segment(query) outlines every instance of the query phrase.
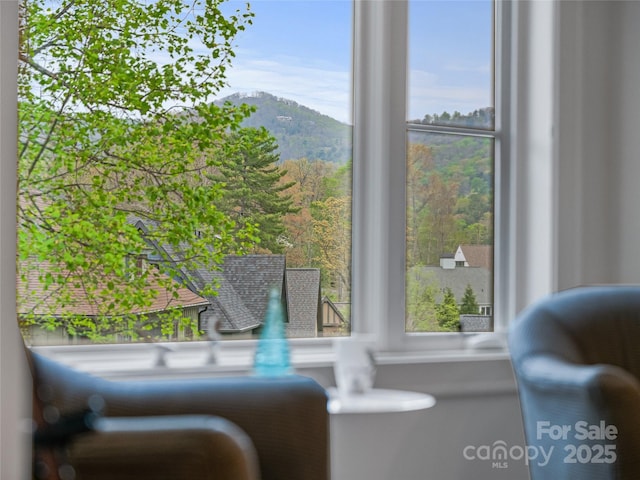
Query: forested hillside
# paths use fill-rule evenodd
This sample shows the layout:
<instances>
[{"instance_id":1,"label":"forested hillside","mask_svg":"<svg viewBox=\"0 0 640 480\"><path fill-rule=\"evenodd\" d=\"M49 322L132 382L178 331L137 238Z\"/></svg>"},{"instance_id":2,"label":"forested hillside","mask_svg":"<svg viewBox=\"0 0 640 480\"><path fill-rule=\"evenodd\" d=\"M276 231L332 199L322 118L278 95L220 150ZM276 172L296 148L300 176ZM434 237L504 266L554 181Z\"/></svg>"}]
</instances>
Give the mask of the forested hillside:
<instances>
[{"instance_id":1,"label":"forested hillside","mask_svg":"<svg viewBox=\"0 0 640 480\"><path fill-rule=\"evenodd\" d=\"M407 220L408 260L410 264L437 265L441 254L454 252L458 244L490 244L493 240L493 144L489 138L415 132L410 134L407 167ZM327 246L328 236L320 240L320 227L312 223L312 219L328 215L324 210L329 199L340 199L346 209L350 204L351 127L289 100L261 92L249 96L237 94L224 98L220 103L229 102L235 105L245 103L254 106L255 112L242 123L246 127L264 127L275 139L278 167L286 171L282 180L294 185L283 193L292 196L297 213L287 215L285 219L288 229L280 238L280 246L289 252L289 260L292 266L319 266L320 242ZM465 115L455 112L429 115L411 122L424 124L450 122L466 126L485 127L493 121L493 110L480 109ZM334 274L348 279L347 273Z\"/></svg>"},{"instance_id":2,"label":"forested hillside","mask_svg":"<svg viewBox=\"0 0 640 480\"><path fill-rule=\"evenodd\" d=\"M303 158L316 159L339 164L344 164L351 159L351 127L332 118L290 100L280 98L264 92L258 92L250 95L235 94L221 99L216 103L221 104L228 102L234 105L245 104L253 106L257 109L249 118L245 119L242 125L246 127L265 127L276 139L281 160Z\"/></svg>"},{"instance_id":3,"label":"forested hillside","mask_svg":"<svg viewBox=\"0 0 640 480\"><path fill-rule=\"evenodd\" d=\"M351 198L350 127L293 102L264 93L251 96L234 95L225 99L235 104L248 103L257 109L244 123L246 127L264 126L279 144L280 159L276 163L282 174L281 185L290 185L280 193L288 197L294 211L284 215L284 230L278 240L277 251L285 253L289 267L314 267L322 270L323 291L337 302L348 301L350 292ZM440 256L454 253L459 244L491 244L493 240L493 142L487 138L429 133L412 133L409 138L407 169L407 265L438 265ZM466 126L481 126L492 120L492 111L485 109L464 115L456 114L427 115L420 123L442 122L449 118ZM264 242L259 249L264 252Z\"/></svg>"}]
</instances>

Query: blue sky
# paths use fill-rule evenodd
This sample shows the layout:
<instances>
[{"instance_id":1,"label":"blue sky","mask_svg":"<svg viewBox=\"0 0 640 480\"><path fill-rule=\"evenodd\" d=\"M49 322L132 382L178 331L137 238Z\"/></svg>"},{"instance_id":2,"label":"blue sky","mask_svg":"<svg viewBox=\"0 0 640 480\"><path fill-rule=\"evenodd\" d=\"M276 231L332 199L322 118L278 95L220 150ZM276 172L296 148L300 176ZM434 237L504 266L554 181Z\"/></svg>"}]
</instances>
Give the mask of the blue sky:
<instances>
[{"instance_id":1,"label":"blue sky","mask_svg":"<svg viewBox=\"0 0 640 480\"><path fill-rule=\"evenodd\" d=\"M350 122L351 51L352 7L350 0L254 0L249 2L255 14L254 23L236 38L236 57L228 74L230 88L223 91L221 96L236 92L266 91L275 95L290 99L344 122ZM463 113L491 105L491 7L487 0L412 0L410 4L410 87L409 118L421 118L426 114L459 111ZM247 2L232 0L227 7L240 7Z\"/></svg>"}]
</instances>

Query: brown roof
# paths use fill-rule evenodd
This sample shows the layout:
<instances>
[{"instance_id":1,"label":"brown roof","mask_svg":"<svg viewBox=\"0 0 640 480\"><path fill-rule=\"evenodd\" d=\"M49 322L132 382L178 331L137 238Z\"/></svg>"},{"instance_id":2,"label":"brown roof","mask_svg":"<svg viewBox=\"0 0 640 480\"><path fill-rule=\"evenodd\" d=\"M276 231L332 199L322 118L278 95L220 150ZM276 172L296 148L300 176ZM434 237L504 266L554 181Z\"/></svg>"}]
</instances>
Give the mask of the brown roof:
<instances>
[{"instance_id":1,"label":"brown roof","mask_svg":"<svg viewBox=\"0 0 640 480\"><path fill-rule=\"evenodd\" d=\"M493 268L493 247L490 245L459 245L464 255L466 262L472 267L481 267L491 271Z\"/></svg>"},{"instance_id":2,"label":"brown roof","mask_svg":"<svg viewBox=\"0 0 640 480\"><path fill-rule=\"evenodd\" d=\"M32 313L38 315L74 315L97 316L100 311L99 305L89 297L83 287L68 285L66 289L70 297L69 305L65 306L64 310L52 300L58 292L56 285L51 285L47 290L39 277L43 274L53 273L53 266L47 262L37 264L37 268L25 269L26 278L22 279L19 273L17 277L18 301L18 314ZM146 314L168 310L169 309L208 305L208 301L180 285L176 291L178 297L174 297L173 293L161 285L170 278L158 271L157 275L151 276L145 290L158 292L152 303L145 307L134 307L129 311L120 313ZM104 286L108 283L105 279Z\"/></svg>"}]
</instances>

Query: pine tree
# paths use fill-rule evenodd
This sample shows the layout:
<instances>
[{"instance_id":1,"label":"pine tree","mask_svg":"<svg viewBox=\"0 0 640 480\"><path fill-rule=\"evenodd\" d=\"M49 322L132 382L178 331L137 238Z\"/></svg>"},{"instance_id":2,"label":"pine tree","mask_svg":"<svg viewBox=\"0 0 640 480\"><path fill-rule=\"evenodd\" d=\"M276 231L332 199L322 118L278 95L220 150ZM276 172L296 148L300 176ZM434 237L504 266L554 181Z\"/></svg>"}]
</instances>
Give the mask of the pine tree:
<instances>
[{"instance_id":1,"label":"pine tree","mask_svg":"<svg viewBox=\"0 0 640 480\"><path fill-rule=\"evenodd\" d=\"M229 134L224 150L224 157L220 161L215 173L209 175L209 179L224 185L224 194L216 204L218 208L228 214L236 222L236 229L241 230L250 225L257 225L257 235L260 240L260 250L272 253L281 253L284 248L283 236L285 232L284 215L298 211L293 205L292 195L286 192L295 182L282 183L281 179L287 173L277 165L280 156L275 152L278 147L275 139L265 128L243 128Z\"/></svg>"},{"instance_id":2,"label":"pine tree","mask_svg":"<svg viewBox=\"0 0 640 480\"><path fill-rule=\"evenodd\" d=\"M445 288L444 297L442 303L438 304L436 308L436 313L439 326L445 331L459 331L460 323L459 319L460 315L460 312L458 308L454 294L450 288Z\"/></svg>"},{"instance_id":3,"label":"pine tree","mask_svg":"<svg viewBox=\"0 0 640 480\"><path fill-rule=\"evenodd\" d=\"M479 310L479 306L474 292L470 284L468 284L465 291L460 308L460 314L478 314Z\"/></svg>"}]
</instances>

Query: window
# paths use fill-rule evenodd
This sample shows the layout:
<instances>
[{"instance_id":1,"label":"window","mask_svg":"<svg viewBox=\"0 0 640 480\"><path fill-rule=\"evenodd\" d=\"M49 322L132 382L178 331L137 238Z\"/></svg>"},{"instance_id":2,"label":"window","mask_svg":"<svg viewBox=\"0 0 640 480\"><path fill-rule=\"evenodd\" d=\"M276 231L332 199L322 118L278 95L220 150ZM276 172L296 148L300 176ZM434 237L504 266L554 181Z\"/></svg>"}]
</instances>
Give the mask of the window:
<instances>
[{"instance_id":1,"label":"window","mask_svg":"<svg viewBox=\"0 0 640 480\"><path fill-rule=\"evenodd\" d=\"M229 85L219 93L230 102L279 105L270 116L270 129L285 131L291 128L307 100L317 100L311 107L338 121L341 132L331 147L314 150L314 161L296 154L277 152L288 171L278 185L290 183L293 174L320 176L322 187L334 193L322 198L324 206L316 200L301 208L288 214L297 236L291 230L275 232L265 242L265 251L257 249L237 258L227 257L230 281L242 282L242 262L257 263L266 251L286 252L286 264L280 257L275 268L287 268L292 284L301 285L313 273L332 295L320 299L318 311L327 316L327 329L377 334L382 347L391 349L461 346L458 333L431 335L434 325L420 326L427 316L420 316L410 293L422 283L422 266L439 268L440 255L451 255L453 270L477 269L457 247L466 245L488 247L490 257L505 228L500 215L500 192L505 178L506 162L501 95L505 94L506 62L500 58L504 25L500 11L508 8L508 2L432 2L410 1L353 2L272 2L254 1L255 18L234 40L235 66L227 68ZM429 213L414 208L423 198L417 183L437 186L440 176L442 192L452 188L451 171L428 170L435 153L437 161L460 153L478 161L451 163L461 184L453 196L456 203L453 215L469 217L460 231L432 233L427 241L420 237ZM333 274L309 263L310 248L296 248L315 221L324 231L328 259L341 264ZM475 28L482 40L479 57L471 58L475 71L471 90L482 92L464 100L469 72L461 73L464 49L473 39L460 43L455 29ZM247 198L246 181L239 170L223 172L223 165L208 178L226 182L235 195L231 209L239 225L249 216L239 202ZM493 284L504 279L488 264L478 286L471 286L480 310L499 314L500 308L492 299ZM443 60L440 44L463 45L447 57L452 63L448 69L459 72L442 85L428 75L431 63ZM267 46L260 35L272 35L275 57L269 59L255 48ZM435 29L429 23L448 27L438 31L442 41L421 38L418 32ZM145 252L152 263L161 271L168 252ZM188 315L200 325L209 325L207 307ZM309 58L294 57L293 42L315 53ZM350 202L351 172L345 158L351 157L351 127L353 131L353 197ZM266 123L258 108L249 127L257 131ZM429 85L445 103L424 103ZM198 243L212 236L195 224ZM307 120L311 130L319 128L320 116ZM335 156L343 158L339 167L326 168ZM349 87L353 84L353 118L350 114ZM198 279L182 279L188 291ZM198 296L189 306L197 309L204 297ZM330 22L338 22L328 40L327 33ZM303 134L298 143L314 148ZM236 294L241 288L234 284L228 294ZM228 2L231 11L244 3ZM291 23L281 10L299 20ZM460 293L454 293L455 304L461 304ZM331 55L322 57L318 44ZM239 146L227 153L239 154ZM238 338L250 338L238 330ZM286 80L292 91L283 89ZM256 223L268 224L264 217ZM441 284L437 291L447 293Z\"/></svg>"},{"instance_id":2,"label":"window","mask_svg":"<svg viewBox=\"0 0 640 480\"><path fill-rule=\"evenodd\" d=\"M454 332L466 330L461 313L477 312L479 304L493 304L493 215L495 110L493 99L493 37L494 6L492 1L428 2L414 0L409 2L409 75L407 138L407 222L406 331L411 332ZM446 255L454 256L453 269L441 260Z\"/></svg>"},{"instance_id":3,"label":"window","mask_svg":"<svg viewBox=\"0 0 640 480\"><path fill-rule=\"evenodd\" d=\"M129 12L114 13L107 4L62 4L36 0L27 4L20 94L20 223L22 254L19 264L20 312L27 342L148 341L202 338L196 332L215 329L225 339L250 339L258 336L271 289L278 289L287 314L287 334L291 337L341 336L350 332L351 252L351 56L353 4L348 0L321 2L264 0L223 2L215 15L203 15L210 2L186 1L168 15L158 1L134 18L138 4L133 1ZM170 22L175 37L164 31L166 46L150 40L164 22L137 23L152 15ZM199 132L194 116L211 120L209 132ZM242 104L255 110L238 124L232 118L248 113ZM217 117L232 133L216 131ZM210 26L205 17L225 14ZM119 55L122 39L131 55ZM144 270L131 259L146 259ZM127 159L120 170L113 168L119 159ZM129 71L135 71L140 77L126 80ZM74 27L74 14L85 20ZM213 49L214 63L206 54ZM57 43L52 38L70 39Z\"/></svg>"},{"instance_id":4,"label":"window","mask_svg":"<svg viewBox=\"0 0 640 480\"><path fill-rule=\"evenodd\" d=\"M425 333L446 330L438 324L434 304L442 303L447 289L444 284L433 285L433 298L423 304L416 300L428 293L434 271L467 275L473 270L480 274L473 281L473 289L480 312L479 293L494 313L497 309L492 298L493 284L504 280L494 273L492 254L498 235L504 228L498 198L506 162L501 95L507 94L505 70L509 69L502 52L503 29L507 28L504 12L508 2L417 2L357 2L356 7L355 122L354 215L354 330L379 334L381 344L391 349L453 348L463 345L457 326L450 325L451 333ZM470 245L484 251L482 267L465 266L470 262L458 248ZM452 303L459 306L469 281L461 276ZM430 200L432 209L423 209Z\"/></svg>"}]
</instances>

